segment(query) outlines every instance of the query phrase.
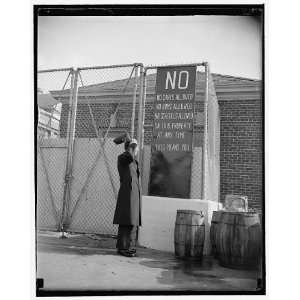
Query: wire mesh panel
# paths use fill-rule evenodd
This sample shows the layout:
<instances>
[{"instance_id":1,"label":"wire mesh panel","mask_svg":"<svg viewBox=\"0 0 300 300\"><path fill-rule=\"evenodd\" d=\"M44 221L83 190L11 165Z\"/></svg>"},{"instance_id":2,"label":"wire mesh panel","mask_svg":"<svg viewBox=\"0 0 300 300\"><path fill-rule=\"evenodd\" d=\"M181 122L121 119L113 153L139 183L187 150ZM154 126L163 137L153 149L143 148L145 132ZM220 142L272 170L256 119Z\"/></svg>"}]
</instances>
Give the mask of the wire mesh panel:
<instances>
[{"instance_id":1,"label":"wire mesh panel","mask_svg":"<svg viewBox=\"0 0 300 300\"><path fill-rule=\"evenodd\" d=\"M116 168L117 156L122 153L124 149L122 145L116 146L110 138L105 142L104 150L106 153L106 157L97 155L101 153L99 142L95 139L80 138L75 140L75 147L73 169L73 177L71 195L72 201L70 207L70 223L67 229L71 231L93 233L112 234L116 234L116 228L112 223L116 200L116 194L119 188L119 177ZM110 175L107 170L106 159L110 169ZM88 182L86 182L87 176L89 176Z\"/></svg>"},{"instance_id":2,"label":"wire mesh panel","mask_svg":"<svg viewBox=\"0 0 300 300\"><path fill-rule=\"evenodd\" d=\"M150 169L151 151L151 146L149 145L144 145L143 149L142 172L142 193L143 195L147 195L148 193L149 177L150 173Z\"/></svg>"},{"instance_id":3,"label":"wire mesh panel","mask_svg":"<svg viewBox=\"0 0 300 300\"><path fill-rule=\"evenodd\" d=\"M66 153L67 145L65 139L45 139L39 141L37 160L37 225L38 229L58 229L59 220L61 213L64 188L64 183L66 160Z\"/></svg>"},{"instance_id":4,"label":"wire mesh panel","mask_svg":"<svg viewBox=\"0 0 300 300\"><path fill-rule=\"evenodd\" d=\"M50 229L57 230L62 209L67 147L67 142L65 138L60 138L59 133L60 126L61 108L62 103L60 98L55 96L56 91L62 91L67 90L68 100L72 94L70 90L72 75L71 68L57 71L42 71L38 72L38 80L37 103L39 111L37 129L37 183L37 229Z\"/></svg>"},{"instance_id":5,"label":"wire mesh panel","mask_svg":"<svg viewBox=\"0 0 300 300\"><path fill-rule=\"evenodd\" d=\"M106 234L116 234L116 228L113 224L113 218L119 186L119 177L117 169L117 156L124 151L124 145L117 146L113 143L113 139L126 131L133 137L137 137L138 118L138 93L141 79L139 65L120 65L122 66L100 67L79 69L77 82L78 88L74 152L73 150L72 179L67 220L66 231L83 232ZM63 104L63 115L65 119L68 114L68 106ZM62 124L67 123L62 119ZM60 134L64 134L65 128Z\"/></svg>"},{"instance_id":6,"label":"wire mesh panel","mask_svg":"<svg viewBox=\"0 0 300 300\"><path fill-rule=\"evenodd\" d=\"M58 217L56 214L56 208L51 200L52 192L47 176L47 166L44 166L42 159L42 156L40 152L38 152L37 159L37 203L36 207L37 211L36 210L37 216L37 229L56 229L58 222Z\"/></svg>"},{"instance_id":7,"label":"wire mesh panel","mask_svg":"<svg viewBox=\"0 0 300 300\"><path fill-rule=\"evenodd\" d=\"M204 135L205 109L204 105L205 95L205 74L203 66L198 66L197 70L196 83L196 97L195 101L194 122L193 148L193 157L191 177L191 190L190 197L194 199L202 199L202 191L204 183L203 164Z\"/></svg>"},{"instance_id":8,"label":"wire mesh panel","mask_svg":"<svg viewBox=\"0 0 300 300\"><path fill-rule=\"evenodd\" d=\"M201 177L202 167L202 151L203 147L193 147L193 159L191 173L191 185L190 198L193 199L199 199L201 198L202 188L202 181Z\"/></svg>"},{"instance_id":9,"label":"wire mesh panel","mask_svg":"<svg viewBox=\"0 0 300 300\"><path fill-rule=\"evenodd\" d=\"M59 137L60 133L60 123L62 104L62 98L57 96L56 97L57 92L65 91L64 95L70 100L71 92L72 73L72 69L62 69L58 71L47 71L47 70L38 72L37 81L37 88L38 86L37 95L37 102L39 115L38 116L38 125L37 132L39 138Z\"/></svg>"},{"instance_id":10,"label":"wire mesh panel","mask_svg":"<svg viewBox=\"0 0 300 300\"><path fill-rule=\"evenodd\" d=\"M205 185L206 183L205 192L205 199L207 199L215 201L219 201L219 193L220 171L220 120L218 100L216 94L213 79L211 74L208 74L208 90L207 113L207 134L206 157L206 172L205 177L206 175Z\"/></svg>"}]
</instances>

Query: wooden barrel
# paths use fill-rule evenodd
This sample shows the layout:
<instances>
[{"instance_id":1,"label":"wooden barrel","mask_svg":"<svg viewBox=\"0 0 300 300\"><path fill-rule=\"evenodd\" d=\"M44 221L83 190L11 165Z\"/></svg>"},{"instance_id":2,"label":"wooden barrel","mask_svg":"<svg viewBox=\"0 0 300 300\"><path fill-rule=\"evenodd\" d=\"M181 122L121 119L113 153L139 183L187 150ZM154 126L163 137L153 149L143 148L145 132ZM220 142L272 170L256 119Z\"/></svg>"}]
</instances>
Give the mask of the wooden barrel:
<instances>
[{"instance_id":1,"label":"wooden barrel","mask_svg":"<svg viewBox=\"0 0 300 300\"><path fill-rule=\"evenodd\" d=\"M175 224L174 239L175 253L176 257L181 258L186 258L201 259L203 254L204 241L205 237L205 229L204 216L201 211L187 210L177 210L176 222Z\"/></svg>"},{"instance_id":2,"label":"wooden barrel","mask_svg":"<svg viewBox=\"0 0 300 300\"><path fill-rule=\"evenodd\" d=\"M258 213L234 212L228 212L224 211L221 215L216 234L216 247L217 257L221 265L234 268L243 268L250 269L257 268L261 254L261 227Z\"/></svg>"},{"instance_id":3,"label":"wooden barrel","mask_svg":"<svg viewBox=\"0 0 300 300\"><path fill-rule=\"evenodd\" d=\"M210 238L211 250L211 254L215 257L217 257L216 247L217 231L219 223L221 218L221 213L222 215L223 211L214 211L212 217L210 229Z\"/></svg>"}]
</instances>

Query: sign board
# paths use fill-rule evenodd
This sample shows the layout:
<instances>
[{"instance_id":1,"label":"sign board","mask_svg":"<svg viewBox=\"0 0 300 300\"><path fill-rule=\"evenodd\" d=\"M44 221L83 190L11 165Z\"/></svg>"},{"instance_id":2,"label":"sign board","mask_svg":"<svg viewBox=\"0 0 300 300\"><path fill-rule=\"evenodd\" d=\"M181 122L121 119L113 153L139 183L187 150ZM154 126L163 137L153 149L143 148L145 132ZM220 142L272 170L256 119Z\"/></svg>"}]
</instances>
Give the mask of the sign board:
<instances>
[{"instance_id":1,"label":"sign board","mask_svg":"<svg viewBox=\"0 0 300 300\"><path fill-rule=\"evenodd\" d=\"M156 94L154 102L153 141L152 140L151 166L149 186L149 195L184 198L189 198L190 194L190 182L192 157L193 135L194 106L195 96L196 66L189 66L185 67L180 66L176 67L161 67L157 69L156 84Z\"/></svg>"}]
</instances>

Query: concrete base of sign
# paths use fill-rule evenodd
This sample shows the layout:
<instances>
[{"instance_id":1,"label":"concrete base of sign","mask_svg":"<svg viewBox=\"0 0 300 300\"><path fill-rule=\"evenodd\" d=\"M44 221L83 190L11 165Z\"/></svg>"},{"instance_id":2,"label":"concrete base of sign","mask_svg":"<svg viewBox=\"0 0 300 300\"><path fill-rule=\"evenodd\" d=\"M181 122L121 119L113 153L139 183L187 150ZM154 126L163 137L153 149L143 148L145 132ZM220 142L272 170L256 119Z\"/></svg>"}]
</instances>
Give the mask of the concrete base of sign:
<instances>
[{"instance_id":1,"label":"concrete base of sign","mask_svg":"<svg viewBox=\"0 0 300 300\"><path fill-rule=\"evenodd\" d=\"M222 208L222 204L213 201L196 199L184 199L148 196L142 196L142 225L139 232L139 242L141 246L163 251L174 252L174 232L177 210L182 209L203 211L205 218L205 234L204 255L210 255L210 225L213 211L218 210Z\"/></svg>"}]
</instances>

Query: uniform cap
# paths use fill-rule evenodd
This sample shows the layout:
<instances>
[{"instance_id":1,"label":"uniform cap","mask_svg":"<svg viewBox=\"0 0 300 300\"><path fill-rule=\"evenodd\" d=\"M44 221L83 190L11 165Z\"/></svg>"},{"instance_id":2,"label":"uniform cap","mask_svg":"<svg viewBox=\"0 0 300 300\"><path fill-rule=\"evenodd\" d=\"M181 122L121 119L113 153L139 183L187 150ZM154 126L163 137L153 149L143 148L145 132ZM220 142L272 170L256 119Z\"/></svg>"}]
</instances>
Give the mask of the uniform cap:
<instances>
[{"instance_id":1,"label":"uniform cap","mask_svg":"<svg viewBox=\"0 0 300 300\"><path fill-rule=\"evenodd\" d=\"M134 144L138 145L138 143L136 139L131 139L129 145Z\"/></svg>"}]
</instances>

